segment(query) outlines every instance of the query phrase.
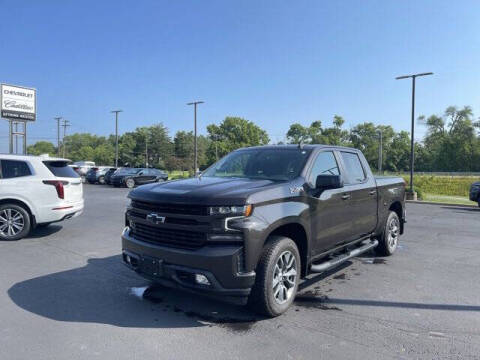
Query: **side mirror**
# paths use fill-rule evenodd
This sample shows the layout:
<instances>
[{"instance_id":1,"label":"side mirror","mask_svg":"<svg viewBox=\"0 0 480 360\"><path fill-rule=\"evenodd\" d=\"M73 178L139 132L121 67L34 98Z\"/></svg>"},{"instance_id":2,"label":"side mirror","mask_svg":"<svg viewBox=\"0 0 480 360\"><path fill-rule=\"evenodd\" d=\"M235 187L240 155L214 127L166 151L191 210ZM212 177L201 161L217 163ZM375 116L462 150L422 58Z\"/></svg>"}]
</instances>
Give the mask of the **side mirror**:
<instances>
[{"instance_id":1,"label":"side mirror","mask_svg":"<svg viewBox=\"0 0 480 360\"><path fill-rule=\"evenodd\" d=\"M142 171L138 173L139 176L144 175L144 172Z\"/></svg>"},{"instance_id":2,"label":"side mirror","mask_svg":"<svg viewBox=\"0 0 480 360\"><path fill-rule=\"evenodd\" d=\"M341 188L344 186L343 181L340 175L318 175L316 181L316 188L319 189L325 190L326 189L336 189Z\"/></svg>"}]
</instances>

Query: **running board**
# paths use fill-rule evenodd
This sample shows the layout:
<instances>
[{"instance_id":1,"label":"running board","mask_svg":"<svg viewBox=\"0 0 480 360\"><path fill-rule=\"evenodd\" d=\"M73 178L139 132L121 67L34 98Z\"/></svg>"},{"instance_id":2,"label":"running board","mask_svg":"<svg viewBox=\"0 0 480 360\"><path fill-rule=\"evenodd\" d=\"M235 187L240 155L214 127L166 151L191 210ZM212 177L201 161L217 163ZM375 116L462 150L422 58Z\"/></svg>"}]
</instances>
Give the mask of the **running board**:
<instances>
[{"instance_id":1,"label":"running board","mask_svg":"<svg viewBox=\"0 0 480 360\"><path fill-rule=\"evenodd\" d=\"M374 240L366 243L366 244L345 253L325 262L316 265L312 263L310 271L316 273L325 271L337 266L351 258L355 257L377 246L378 244L378 240Z\"/></svg>"}]
</instances>

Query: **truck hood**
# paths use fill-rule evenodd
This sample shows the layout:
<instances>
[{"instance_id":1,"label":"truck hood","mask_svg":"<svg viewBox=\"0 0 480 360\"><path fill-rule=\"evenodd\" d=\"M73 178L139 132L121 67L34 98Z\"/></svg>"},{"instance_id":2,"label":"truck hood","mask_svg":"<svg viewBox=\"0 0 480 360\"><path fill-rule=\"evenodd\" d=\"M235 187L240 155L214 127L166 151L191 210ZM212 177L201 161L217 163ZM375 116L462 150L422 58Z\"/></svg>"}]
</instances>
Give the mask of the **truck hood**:
<instances>
[{"instance_id":1,"label":"truck hood","mask_svg":"<svg viewBox=\"0 0 480 360\"><path fill-rule=\"evenodd\" d=\"M151 202L166 203L164 202L172 203L204 205L243 205L250 202L249 198L252 194L269 189L280 187L284 187L290 182L276 182L268 180L257 180L237 178L201 177L181 180L170 181L162 183L157 183L141 186L130 192L129 196L131 199Z\"/></svg>"}]
</instances>

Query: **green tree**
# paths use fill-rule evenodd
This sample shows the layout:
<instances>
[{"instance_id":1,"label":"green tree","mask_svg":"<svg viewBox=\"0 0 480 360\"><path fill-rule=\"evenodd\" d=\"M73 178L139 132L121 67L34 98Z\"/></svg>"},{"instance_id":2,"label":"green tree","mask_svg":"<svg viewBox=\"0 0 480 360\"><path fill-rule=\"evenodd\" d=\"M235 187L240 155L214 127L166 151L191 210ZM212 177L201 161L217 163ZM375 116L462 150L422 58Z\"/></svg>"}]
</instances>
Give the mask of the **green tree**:
<instances>
[{"instance_id":1,"label":"green tree","mask_svg":"<svg viewBox=\"0 0 480 360\"><path fill-rule=\"evenodd\" d=\"M420 116L419 121L427 126L427 133L423 142L425 147L429 153L427 167L432 170L437 171L480 171L480 140L478 136L479 122L473 120L474 116L471 108L468 105L460 109L454 106L449 106L445 111L443 116L431 115L430 117Z\"/></svg>"},{"instance_id":2,"label":"green tree","mask_svg":"<svg viewBox=\"0 0 480 360\"><path fill-rule=\"evenodd\" d=\"M340 115L335 115L333 121L333 126L328 128L323 128L321 121L313 121L310 126L306 127L298 123L292 124L289 129L286 135L289 142L295 144L302 142L305 143L349 146L350 144L348 131L342 128L345 122L345 121Z\"/></svg>"},{"instance_id":3,"label":"green tree","mask_svg":"<svg viewBox=\"0 0 480 360\"><path fill-rule=\"evenodd\" d=\"M269 143L269 138L267 133L262 129L251 121L238 117L226 117L223 122L219 125L212 124L207 126L207 129L210 139L216 139L209 144L207 153L208 163L213 163L216 157L215 152L217 151L219 158L234 150L243 147L262 145L265 145Z\"/></svg>"},{"instance_id":4,"label":"green tree","mask_svg":"<svg viewBox=\"0 0 480 360\"><path fill-rule=\"evenodd\" d=\"M32 145L28 146L27 149L27 153L33 155L49 154L51 156L56 156L57 152L56 148L51 142L47 141L39 141Z\"/></svg>"}]
</instances>

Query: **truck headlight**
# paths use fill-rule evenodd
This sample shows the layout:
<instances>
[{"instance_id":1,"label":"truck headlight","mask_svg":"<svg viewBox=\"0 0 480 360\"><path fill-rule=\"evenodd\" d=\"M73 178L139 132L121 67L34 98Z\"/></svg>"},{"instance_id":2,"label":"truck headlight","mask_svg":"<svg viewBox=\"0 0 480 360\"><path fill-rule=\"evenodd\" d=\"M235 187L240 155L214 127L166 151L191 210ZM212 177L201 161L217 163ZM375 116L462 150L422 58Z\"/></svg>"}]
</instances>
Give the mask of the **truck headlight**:
<instances>
[{"instance_id":1,"label":"truck headlight","mask_svg":"<svg viewBox=\"0 0 480 360\"><path fill-rule=\"evenodd\" d=\"M251 204L247 205L241 206L223 206L209 207L207 212L211 215L216 215L239 216L250 216L252 212L253 208Z\"/></svg>"}]
</instances>

